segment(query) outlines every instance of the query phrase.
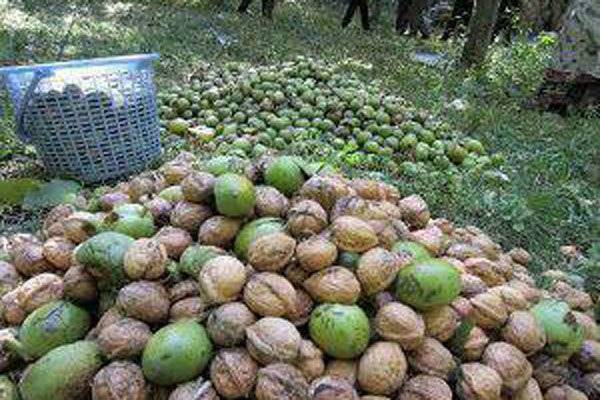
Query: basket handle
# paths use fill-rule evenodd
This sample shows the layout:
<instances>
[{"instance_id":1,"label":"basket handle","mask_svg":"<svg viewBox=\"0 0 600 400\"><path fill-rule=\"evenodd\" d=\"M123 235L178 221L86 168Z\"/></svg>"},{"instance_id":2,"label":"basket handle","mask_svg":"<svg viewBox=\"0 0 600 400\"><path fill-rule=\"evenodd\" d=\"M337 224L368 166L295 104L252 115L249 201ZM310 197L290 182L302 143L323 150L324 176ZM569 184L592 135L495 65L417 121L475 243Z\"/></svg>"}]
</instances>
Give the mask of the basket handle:
<instances>
[{"instance_id":1,"label":"basket handle","mask_svg":"<svg viewBox=\"0 0 600 400\"><path fill-rule=\"evenodd\" d=\"M27 89L21 101L16 110L16 133L20 140L26 143L31 142L31 134L25 130L24 123L24 118L25 112L34 93L37 88L40 81L45 78L51 76L51 70L48 68L41 68L34 71L34 76Z\"/></svg>"}]
</instances>

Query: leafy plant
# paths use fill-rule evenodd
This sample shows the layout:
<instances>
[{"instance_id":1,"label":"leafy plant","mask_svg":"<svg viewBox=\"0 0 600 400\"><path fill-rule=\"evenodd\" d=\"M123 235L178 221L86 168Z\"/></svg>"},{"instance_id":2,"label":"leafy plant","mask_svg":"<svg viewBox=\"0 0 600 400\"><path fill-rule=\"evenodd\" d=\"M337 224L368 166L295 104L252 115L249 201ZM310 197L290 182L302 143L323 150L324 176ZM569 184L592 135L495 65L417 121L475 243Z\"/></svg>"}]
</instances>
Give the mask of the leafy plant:
<instances>
[{"instance_id":1,"label":"leafy plant","mask_svg":"<svg viewBox=\"0 0 600 400\"><path fill-rule=\"evenodd\" d=\"M61 203L73 203L75 200L77 195L81 189L81 185L74 181L73 181L55 179L28 193L23 202L23 207L28 210L42 209L52 207Z\"/></svg>"}]
</instances>

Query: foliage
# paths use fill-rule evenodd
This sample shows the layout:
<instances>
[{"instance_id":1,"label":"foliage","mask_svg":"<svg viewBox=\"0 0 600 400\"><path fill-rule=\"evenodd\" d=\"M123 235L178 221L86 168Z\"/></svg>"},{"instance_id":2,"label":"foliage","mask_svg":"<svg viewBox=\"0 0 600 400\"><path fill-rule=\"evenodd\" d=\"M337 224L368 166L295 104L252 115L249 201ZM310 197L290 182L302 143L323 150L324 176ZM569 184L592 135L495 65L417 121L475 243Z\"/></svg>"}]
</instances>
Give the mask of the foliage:
<instances>
[{"instance_id":1,"label":"foliage","mask_svg":"<svg viewBox=\"0 0 600 400\"><path fill-rule=\"evenodd\" d=\"M62 203L72 203L75 201L77 193L81 190L81 186L78 182L55 179L42 185L38 188L29 192L25 197L23 203L24 208L30 210L49 208Z\"/></svg>"}]
</instances>

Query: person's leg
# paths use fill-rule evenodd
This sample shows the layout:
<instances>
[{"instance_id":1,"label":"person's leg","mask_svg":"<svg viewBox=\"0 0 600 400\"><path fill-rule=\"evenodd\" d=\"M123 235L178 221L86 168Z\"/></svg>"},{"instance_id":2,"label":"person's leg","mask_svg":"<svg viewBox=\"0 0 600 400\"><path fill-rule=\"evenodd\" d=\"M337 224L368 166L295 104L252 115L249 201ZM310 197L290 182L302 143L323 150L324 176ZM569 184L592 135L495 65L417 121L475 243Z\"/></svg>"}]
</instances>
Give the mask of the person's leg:
<instances>
[{"instance_id":1,"label":"person's leg","mask_svg":"<svg viewBox=\"0 0 600 400\"><path fill-rule=\"evenodd\" d=\"M359 0L359 6L362 26L364 30L369 30L370 28L369 14L367 0Z\"/></svg>"},{"instance_id":2,"label":"person's leg","mask_svg":"<svg viewBox=\"0 0 600 400\"><path fill-rule=\"evenodd\" d=\"M396 16L396 23L395 27L397 32L402 33L405 31L408 25L408 21L406 17L407 12L410 5L410 0L398 0L398 4Z\"/></svg>"},{"instance_id":3,"label":"person's leg","mask_svg":"<svg viewBox=\"0 0 600 400\"><path fill-rule=\"evenodd\" d=\"M451 36L455 35L458 29L461 24L467 27L472 12L473 4L473 0L456 0L454 4L453 9L452 16L446 27L445 31L442 37L443 39L447 39Z\"/></svg>"},{"instance_id":4,"label":"person's leg","mask_svg":"<svg viewBox=\"0 0 600 400\"><path fill-rule=\"evenodd\" d=\"M262 0L262 12L263 16L269 19L272 19L272 15L274 7L275 0Z\"/></svg>"},{"instance_id":5,"label":"person's leg","mask_svg":"<svg viewBox=\"0 0 600 400\"><path fill-rule=\"evenodd\" d=\"M358 0L350 0L350 1L345 14L342 21L342 26L343 28L347 27L350 23L357 7L358 7Z\"/></svg>"},{"instance_id":6,"label":"person's leg","mask_svg":"<svg viewBox=\"0 0 600 400\"><path fill-rule=\"evenodd\" d=\"M252 1L253 0L242 0L238 8L238 12L243 13L245 13L247 10Z\"/></svg>"}]
</instances>

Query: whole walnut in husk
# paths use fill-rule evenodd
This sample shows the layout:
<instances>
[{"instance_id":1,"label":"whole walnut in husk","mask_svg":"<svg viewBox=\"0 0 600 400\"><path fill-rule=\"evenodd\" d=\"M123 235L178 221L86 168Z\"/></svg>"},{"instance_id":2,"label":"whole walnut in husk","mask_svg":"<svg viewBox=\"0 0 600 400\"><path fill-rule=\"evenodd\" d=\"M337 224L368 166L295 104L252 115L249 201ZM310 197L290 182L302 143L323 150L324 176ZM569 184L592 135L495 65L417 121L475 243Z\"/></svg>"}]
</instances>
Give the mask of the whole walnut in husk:
<instances>
[{"instance_id":1,"label":"whole walnut in husk","mask_svg":"<svg viewBox=\"0 0 600 400\"><path fill-rule=\"evenodd\" d=\"M378 238L372 227L367 223L355 217L347 216L337 218L332 224L331 227L334 243L342 250L361 253L366 251L378 245Z\"/></svg>"},{"instance_id":2,"label":"whole walnut in husk","mask_svg":"<svg viewBox=\"0 0 600 400\"><path fill-rule=\"evenodd\" d=\"M497 329L504 325L504 324L508 318L508 314L502 298L498 295L490 292L486 292L471 298L471 302L473 309L471 316L475 324L485 330L488 329Z\"/></svg>"},{"instance_id":3,"label":"whole walnut in husk","mask_svg":"<svg viewBox=\"0 0 600 400\"><path fill-rule=\"evenodd\" d=\"M225 348L218 351L211 362L210 369L210 377L214 387L218 394L228 399L235 399L248 397L253 388L256 380L258 369L258 365L252 358L244 348Z\"/></svg>"},{"instance_id":4,"label":"whole walnut in husk","mask_svg":"<svg viewBox=\"0 0 600 400\"><path fill-rule=\"evenodd\" d=\"M529 311L516 311L511 313L506 324L502 330L502 338L507 342L515 346L527 355L531 355L541 350L546 345L546 335L543 328Z\"/></svg>"},{"instance_id":5,"label":"whole walnut in husk","mask_svg":"<svg viewBox=\"0 0 600 400\"><path fill-rule=\"evenodd\" d=\"M460 317L451 306L440 306L435 308L428 310L423 313L423 318L425 323L427 335L436 339L441 342L445 342L453 336L457 329L460 323Z\"/></svg>"},{"instance_id":6,"label":"whole walnut in husk","mask_svg":"<svg viewBox=\"0 0 600 400\"><path fill-rule=\"evenodd\" d=\"M546 392L544 396L544 400L588 400L588 398L583 392L579 391L568 385L562 385L560 386L555 386L551 388Z\"/></svg>"},{"instance_id":7,"label":"whole walnut in husk","mask_svg":"<svg viewBox=\"0 0 600 400\"><path fill-rule=\"evenodd\" d=\"M321 232L328 226L328 219L326 211L317 202L310 200L301 200L290 207L287 213L287 230L295 237L308 237Z\"/></svg>"},{"instance_id":8,"label":"whole walnut in husk","mask_svg":"<svg viewBox=\"0 0 600 400\"><path fill-rule=\"evenodd\" d=\"M256 319L254 315L244 303L238 302L230 302L222 305L212 311L207 320L206 327L210 337L214 343L220 346L229 347L241 344L245 339L246 333L246 328L255 323Z\"/></svg>"},{"instance_id":9,"label":"whole walnut in husk","mask_svg":"<svg viewBox=\"0 0 600 400\"><path fill-rule=\"evenodd\" d=\"M336 261L338 254L337 248L331 241L319 236L312 236L312 237L298 244L296 248L296 256L301 267L306 270L311 272L315 272L331 266Z\"/></svg>"},{"instance_id":10,"label":"whole walnut in husk","mask_svg":"<svg viewBox=\"0 0 600 400\"><path fill-rule=\"evenodd\" d=\"M45 259L56 268L62 270L66 270L72 265L72 257L75 244L67 239L59 236L60 237L52 237L44 242L42 249L42 254ZM20 256L18 253L16 259Z\"/></svg>"},{"instance_id":11,"label":"whole walnut in husk","mask_svg":"<svg viewBox=\"0 0 600 400\"><path fill-rule=\"evenodd\" d=\"M92 398L95 400L146 400L146 387L144 378L141 369L138 365L128 361L115 361L99 370L94 377L92 384Z\"/></svg>"},{"instance_id":12,"label":"whole walnut in husk","mask_svg":"<svg viewBox=\"0 0 600 400\"><path fill-rule=\"evenodd\" d=\"M409 352L408 359L409 365L415 370L421 373L439 377L446 380L450 374L455 368L456 364L450 351L443 346L440 342L432 338L425 338L422 344L410 353Z\"/></svg>"},{"instance_id":13,"label":"whole walnut in husk","mask_svg":"<svg viewBox=\"0 0 600 400\"><path fill-rule=\"evenodd\" d=\"M244 288L243 296L244 302L252 311L259 315L264 316L280 317L294 312L296 308L296 292L293 286L287 279L280 275L269 272L263 272L252 275L246 284Z\"/></svg>"},{"instance_id":14,"label":"whole walnut in husk","mask_svg":"<svg viewBox=\"0 0 600 400\"><path fill-rule=\"evenodd\" d=\"M394 342L385 342L377 342L368 347L360 359L358 366L358 373L357 377L360 388L368 393L382 395L390 395L401 387L407 371L407 363L406 358L400 346Z\"/></svg>"},{"instance_id":15,"label":"whole walnut in husk","mask_svg":"<svg viewBox=\"0 0 600 400\"><path fill-rule=\"evenodd\" d=\"M193 319L199 322L204 320L206 316L206 302L200 297L196 296L194 297L188 297L180 300L172 304L169 313L169 317L170 321L176 321L182 319Z\"/></svg>"},{"instance_id":16,"label":"whole walnut in husk","mask_svg":"<svg viewBox=\"0 0 600 400\"><path fill-rule=\"evenodd\" d=\"M255 391L255 396L257 400L309 400L308 391L308 384L301 371L291 365L283 363L275 363L263 368L258 371L257 381Z\"/></svg>"},{"instance_id":17,"label":"whole walnut in husk","mask_svg":"<svg viewBox=\"0 0 600 400\"><path fill-rule=\"evenodd\" d=\"M21 282L21 278L19 274L13 265L9 263L4 261L0 261L0 296L1 296L16 288Z\"/></svg>"},{"instance_id":18,"label":"whole walnut in husk","mask_svg":"<svg viewBox=\"0 0 600 400\"><path fill-rule=\"evenodd\" d=\"M461 364L458 374L459 377L456 390L461 399L468 400L501 400L502 379L495 370L483 364L476 363Z\"/></svg>"},{"instance_id":19,"label":"whole walnut in husk","mask_svg":"<svg viewBox=\"0 0 600 400\"><path fill-rule=\"evenodd\" d=\"M249 262L257 271L269 271L274 272L279 271L285 267L290 261L294 254L296 246L296 241L291 237L285 233L281 232L277 232L265 235L258 238L251 243L248 249L247 256Z\"/></svg>"},{"instance_id":20,"label":"whole walnut in husk","mask_svg":"<svg viewBox=\"0 0 600 400\"><path fill-rule=\"evenodd\" d=\"M30 313L41 306L52 301L62 299L64 292L64 281L58 276L51 273L43 273L29 279L19 286L4 295L1 300L3 311L4 320L11 325L19 325L25 318Z\"/></svg>"},{"instance_id":21,"label":"whole walnut in husk","mask_svg":"<svg viewBox=\"0 0 600 400\"><path fill-rule=\"evenodd\" d=\"M158 279L164 274L168 257L166 247L157 240L153 239L142 238L135 241L128 249L125 254L123 262L123 267L128 277L133 280L137 280L141 279L150 280Z\"/></svg>"},{"instance_id":22,"label":"whole walnut in husk","mask_svg":"<svg viewBox=\"0 0 600 400\"><path fill-rule=\"evenodd\" d=\"M416 375L410 379L403 385L398 397L398 400L452 400L452 390L445 381L437 377L426 375Z\"/></svg>"},{"instance_id":23,"label":"whole walnut in husk","mask_svg":"<svg viewBox=\"0 0 600 400\"><path fill-rule=\"evenodd\" d=\"M87 302L95 300L98 296L98 292L95 279L93 277L82 265L73 265L68 269L63 278L64 282L64 293L65 297L76 301Z\"/></svg>"},{"instance_id":24,"label":"whole walnut in husk","mask_svg":"<svg viewBox=\"0 0 600 400\"><path fill-rule=\"evenodd\" d=\"M311 400L360 400L358 394L352 385L342 378L329 376L322 376L311 383L308 392Z\"/></svg>"},{"instance_id":25,"label":"whole walnut in husk","mask_svg":"<svg viewBox=\"0 0 600 400\"><path fill-rule=\"evenodd\" d=\"M363 290L368 296L384 290L393 282L401 265L401 259L397 254L380 247L369 250L360 257L356 271L356 274Z\"/></svg>"},{"instance_id":26,"label":"whole walnut in husk","mask_svg":"<svg viewBox=\"0 0 600 400\"><path fill-rule=\"evenodd\" d=\"M543 396L540 388L536 380L532 378L527 383L524 387L515 393L512 398L514 400L543 400Z\"/></svg>"},{"instance_id":27,"label":"whole walnut in husk","mask_svg":"<svg viewBox=\"0 0 600 400\"><path fill-rule=\"evenodd\" d=\"M587 340L583 342L583 345L579 351L573 356L572 361L579 369L585 372L600 372L600 342L591 340Z\"/></svg>"},{"instance_id":28,"label":"whole walnut in husk","mask_svg":"<svg viewBox=\"0 0 600 400\"><path fill-rule=\"evenodd\" d=\"M411 350L420 346L424 339L425 333L425 325L422 317L409 307L399 302L391 302L386 304L378 310L375 320L375 329L379 335L388 340L397 342L406 350Z\"/></svg>"},{"instance_id":29,"label":"whole walnut in husk","mask_svg":"<svg viewBox=\"0 0 600 400\"><path fill-rule=\"evenodd\" d=\"M286 216L289 206L289 201L283 194L273 187L269 186L256 186L256 198L255 211L258 217L274 217L278 218Z\"/></svg>"},{"instance_id":30,"label":"whole walnut in husk","mask_svg":"<svg viewBox=\"0 0 600 400\"><path fill-rule=\"evenodd\" d=\"M349 304L353 304L358 300L361 290L360 284L353 272L346 268L338 266L333 266L314 273L304 282L304 287L315 301L320 302Z\"/></svg>"},{"instance_id":31,"label":"whole walnut in husk","mask_svg":"<svg viewBox=\"0 0 600 400\"><path fill-rule=\"evenodd\" d=\"M398 203L398 207L400 208L402 215L402 219L409 224L412 229L417 229L424 228L430 220L430 213L427 205L423 198L418 195L412 195L401 199Z\"/></svg>"},{"instance_id":32,"label":"whole walnut in husk","mask_svg":"<svg viewBox=\"0 0 600 400\"><path fill-rule=\"evenodd\" d=\"M503 389L508 393L512 394L524 387L532 376L532 367L524 354L519 349L512 345L505 342L496 342L489 345L483 353L482 362L486 365L494 369L501 377L503 381Z\"/></svg>"},{"instance_id":33,"label":"whole walnut in husk","mask_svg":"<svg viewBox=\"0 0 600 400\"><path fill-rule=\"evenodd\" d=\"M200 227L198 235L198 242L207 245L225 248L229 246L235 238L241 226L241 220L223 216L221 215L211 217L204 221Z\"/></svg>"},{"instance_id":34,"label":"whole walnut in husk","mask_svg":"<svg viewBox=\"0 0 600 400\"><path fill-rule=\"evenodd\" d=\"M200 203L208 201L214 193L215 177L209 173L197 171L193 171L186 176L181 182L180 186L184 197L187 202Z\"/></svg>"},{"instance_id":35,"label":"whole walnut in husk","mask_svg":"<svg viewBox=\"0 0 600 400\"><path fill-rule=\"evenodd\" d=\"M470 331L464 344L462 345L461 354L460 354L462 359L468 361L478 361L482 358L483 353L489 342L489 339L485 333L480 327L474 326Z\"/></svg>"},{"instance_id":36,"label":"whole walnut in husk","mask_svg":"<svg viewBox=\"0 0 600 400\"><path fill-rule=\"evenodd\" d=\"M202 297L212 304L223 304L234 300L238 298L246 282L247 272L243 264L236 258L229 256L218 256L209 260L202 268L198 276L199 290Z\"/></svg>"},{"instance_id":37,"label":"whole walnut in husk","mask_svg":"<svg viewBox=\"0 0 600 400\"><path fill-rule=\"evenodd\" d=\"M343 197L355 195L356 193L350 186L346 180L340 176L330 175L315 175L305 182L300 191L300 196L313 200L319 203L324 209L329 210L333 207L337 200Z\"/></svg>"},{"instance_id":38,"label":"whole walnut in husk","mask_svg":"<svg viewBox=\"0 0 600 400\"><path fill-rule=\"evenodd\" d=\"M399 191L393 186L386 183L374 180L355 178L350 181L350 186L356 191L357 195L365 199L372 200L396 202L400 199Z\"/></svg>"},{"instance_id":39,"label":"whole walnut in husk","mask_svg":"<svg viewBox=\"0 0 600 400\"><path fill-rule=\"evenodd\" d=\"M178 385L168 398L168 400L220 400L220 398L217 394L211 382L209 381L205 381L201 375L197 380ZM160 398L151 397L152 400L164 400Z\"/></svg>"},{"instance_id":40,"label":"whole walnut in husk","mask_svg":"<svg viewBox=\"0 0 600 400\"><path fill-rule=\"evenodd\" d=\"M302 340L300 345L298 358L294 365L301 370L308 382L312 381L319 376L323 375L325 368L323 353L311 340Z\"/></svg>"},{"instance_id":41,"label":"whole walnut in husk","mask_svg":"<svg viewBox=\"0 0 600 400\"><path fill-rule=\"evenodd\" d=\"M124 318L103 328L98 334L97 343L105 357L109 359L115 359L134 358L140 355L152 334L149 327L144 323L135 319L129 318Z\"/></svg>"},{"instance_id":42,"label":"whole walnut in husk","mask_svg":"<svg viewBox=\"0 0 600 400\"><path fill-rule=\"evenodd\" d=\"M41 273L50 271L54 268L44 256L43 251L43 246L39 244L29 243L16 247L13 261L13 265L20 274L30 277Z\"/></svg>"},{"instance_id":43,"label":"whole walnut in husk","mask_svg":"<svg viewBox=\"0 0 600 400\"><path fill-rule=\"evenodd\" d=\"M150 324L158 323L166 321L169 313L170 303L168 293L162 285L156 282L148 281L137 281L127 285L120 290L117 298L116 305L129 317L138 319Z\"/></svg>"},{"instance_id":44,"label":"whole walnut in husk","mask_svg":"<svg viewBox=\"0 0 600 400\"><path fill-rule=\"evenodd\" d=\"M263 364L267 364L275 362L292 362L298 358L301 341L301 336L295 326L285 319L270 317L266 317L259 320L254 324L245 329L247 338L246 343L247 348L252 357Z\"/></svg>"},{"instance_id":45,"label":"whole walnut in husk","mask_svg":"<svg viewBox=\"0 0 600 400\"><path fill-rule=\"evenodd\" d=\"M184 201L180 201L175 206L170 215L170 222L172 226L183 229L192 234L196 234L198 231L201 224L209 218L212 214L211 208L203 204L192 203Z\"/></svg>"},{"instance_id":46,"label":"whole walnut in husk","mask_svg":"<svg viewBox=\"0 0 600 400\"><path fill-rule=\"evenodd\" d=\"M354 386L357 380L358 366L358 360L352 360L332 359L327 363L324 375L342 378L349 382L350 384Z\"/></svg>"},{"instance_id":47,"label":"whole walnut in husk","mask_svg":"<svg viewBox=\"0 0 600 400\"><path fill-rule=\"evenodd\" d=\"M183 229L170 226L165 226L159 230L154 238L164 245L170 258L177 260L185 250L188 247L192 244L192 238L189 232Z\"/></svg>"},{"instance_id":48,"label":"whole walnut in husk","mask_svg":"<svg viewBox=\"0 0 600 400\"><path fill-rule=\"evenodd\" d=\"M301 326L307 323L310 318L311 313L314 305L313 301L309 294L304 290L299 288L295 288L296 294L296 300L294 310L290 313L287 314L286 318L296 326Z\"/></svg>"}]
</instances>

